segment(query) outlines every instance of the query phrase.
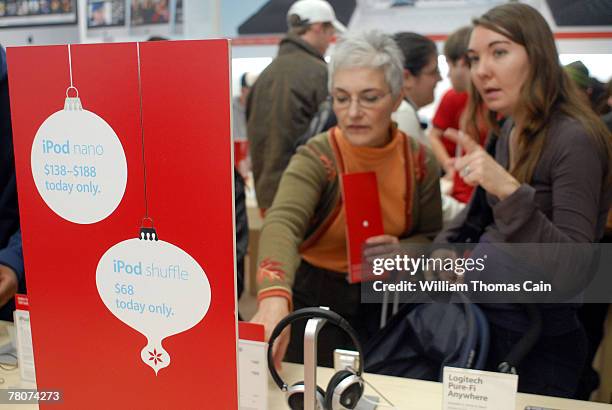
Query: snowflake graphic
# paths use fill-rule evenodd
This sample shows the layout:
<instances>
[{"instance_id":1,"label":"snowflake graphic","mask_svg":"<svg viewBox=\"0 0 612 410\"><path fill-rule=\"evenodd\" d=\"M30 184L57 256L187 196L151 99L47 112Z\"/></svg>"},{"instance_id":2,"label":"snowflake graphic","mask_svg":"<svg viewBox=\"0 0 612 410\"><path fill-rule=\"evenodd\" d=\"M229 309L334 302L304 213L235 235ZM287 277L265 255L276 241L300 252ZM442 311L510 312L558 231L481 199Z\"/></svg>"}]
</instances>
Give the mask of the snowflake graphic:
<instances>
[{"instance_id":1,"label":"snowflake graphic","mask_svg":"<svg viewBox=\"0 0 612 410\"><path fill-rule=\"evenodd\" d=\"M154 365L156 366L158 362L161 363L163 362L161 358L162 354L163 353L157 353L156 349L154 348L153 352L149 351L148 352L150 356L149 359L150 361L154 361Z\"/></svg>"}]
</instances>

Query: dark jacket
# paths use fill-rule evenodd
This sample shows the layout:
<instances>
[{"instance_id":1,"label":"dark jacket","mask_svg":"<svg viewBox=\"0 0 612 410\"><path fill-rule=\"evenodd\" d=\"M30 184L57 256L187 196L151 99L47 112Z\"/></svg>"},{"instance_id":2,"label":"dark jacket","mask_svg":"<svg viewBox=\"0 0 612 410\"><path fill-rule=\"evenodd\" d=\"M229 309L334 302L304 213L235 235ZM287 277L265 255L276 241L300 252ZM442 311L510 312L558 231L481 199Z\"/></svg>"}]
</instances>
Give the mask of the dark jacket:
<instances>
[{"instance_id":1,"label":"dark jacket","mask_svg":"<svg viewBox=\"0 0 612 410\"><path fill-rule=\"evenodd\" d=\"M295 141L306 131L320 104L327 96L327 68L322 56L311 46L297 36L289 35L281 41L278 54L272 63L261 73L252 90L247 103L247 128L257 200L260 208L270 208L281 177L294 151Z\"/></svg>"},{"instance_id":2,"label":"dark jacket","mask_svg":"<svg viewBox=\"0 0 612 410\"><path fill-rule=\"evenodd\" d=\"M611 186L604 180L609 164L606 155L577 120L558 113L552 119L543 150L530 183L524 183L513 193L503 200L487 193L485 200L492 213L492 221L486 226L472 255L486 254L494 251L496 243L553 244L591 243L599 241L603 234L612 196ZM576 329L579 325L575 314L576 304L543 305L544 335L559 335ZM498 326L523 333L530 325L522 309L514 305L500 303L483 306L487 319ZM554 261L562 266L571 266L577 255L568 251L571 247L561 245L556 248L549 246L546 253L526 253L514 260L531 261L539 257L537 265L547 266ZM467 206L436 239L437 244L451 241L466 228L466 217L477 203L478 195L473 195ZM513 123L507 120L496 143L495 160L505 168L509 169L509 141ZM515 277L521 273L518 268L505 265L489 257L487 265L496 278ZM575 253L584 248L577 246ZM490 279L483 277L484 282Z\"/></svg>"},{"instance_id":3,"label":"dark jacket","mask_svg":"<svg viewBox=\"0 0 612 410\"><path fill-rule=\"evenodd\" d=\"M21 233L19 229L19 216L18 212L12 135L6 59L5 51L0 46L0 264L10 267L16 272L19 283L19 291L25 291L25 282L21 240ZM7 320L12 320L12 311L15 307L12 301L5 306L0 308L0 319Z\"/></svg>"}]
</instances>

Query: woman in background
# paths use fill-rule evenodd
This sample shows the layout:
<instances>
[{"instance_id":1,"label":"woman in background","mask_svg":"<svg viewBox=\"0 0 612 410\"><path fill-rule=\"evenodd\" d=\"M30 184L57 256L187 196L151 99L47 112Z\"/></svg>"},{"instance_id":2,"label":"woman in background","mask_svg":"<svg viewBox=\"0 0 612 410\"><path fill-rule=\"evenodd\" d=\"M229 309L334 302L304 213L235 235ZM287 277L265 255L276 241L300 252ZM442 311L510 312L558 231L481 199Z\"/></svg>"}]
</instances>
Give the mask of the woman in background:
<instances>
[{"instance_id":1,"label":"woman in background","mask_svg":"<svg viewBox=\"0 0 612 410\"><path fill-rule=\"evenodd\" d=\"M402 52L404 58L403 75L403 100L401 104L393 114L392 119L396 121L400 130L424 144L429 145L420 120L417 113L419 109L430 104L434 101L434 90L437 84L441 79L438 63L438 55L435 43L429 38L413 32L397 32L393 37Z\"/></svg>"}]
</instances>

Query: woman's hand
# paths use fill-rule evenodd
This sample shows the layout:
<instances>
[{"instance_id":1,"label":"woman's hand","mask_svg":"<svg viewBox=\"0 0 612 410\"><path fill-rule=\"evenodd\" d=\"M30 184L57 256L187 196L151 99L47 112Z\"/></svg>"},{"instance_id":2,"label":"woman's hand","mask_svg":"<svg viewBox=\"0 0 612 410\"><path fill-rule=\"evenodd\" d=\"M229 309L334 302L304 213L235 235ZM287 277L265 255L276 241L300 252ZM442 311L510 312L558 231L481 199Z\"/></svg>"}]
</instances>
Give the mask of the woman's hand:
<instances>
[{"instance_id":1,"label":"woman's hand","mask_svg":"<svg viewBox=\"0 0 612 410\"><path fill-rule=\"evenodd\" d=\"M259 308L251 320L251 322L263 324L265 329L265 339L268 341L274 329L281 320L289 314L289 304L286 298L277 296L273 296L262 299L259 303ZM287 326L275 341L273 348L273 353L274 363L277 370L282 370L282 362L288 346L290 338L290 326Z\"/></svg>"},{"instance_id":2,"label":"woman's hand","mask_svg":"<svg viewBox=\"0 0 612 410\"><path fill-rule=\"evenodd\" d=\"M474 186L479 185L488 192L501 200L510 195L520 187L520 183L478 144L471 138L463 132L448 128L443 135L454 141L462 147L466 155L456 158L454 168L468 185Z\"/></svg>"},{"instance_id":3,"label":"woman's hand","mask_svg":"<svg viewBox=\"0 0 612 410\"><path fill-rule=\"evenodd\" d=\"M381 273L375 273L376 260L380 260L377 269L381 269L384 265L383 259L395 259L400 253L399 239L394 236L386 234L375 236L366 239L363 250L363 259L366 263L368 267L368 271L378 275L385 273L400 274L401 272L394 269L378 271Z\"/></svg>"},{"instance_id":4,"label":"woman's hand","mask_svg":"<svg viewBox=\"0 0 612 410\"><path fill-rule=\"evenodd\" d=\"M464 279L463 275L459 275L453 271L447 271L443 270L439 271L435 270L424 270L424 276L426 280L430 281L434 280L447 281L451 283L463 283ZM458 258L456 251L451 249L440 248L435 250L430 254L429 258L432 259L453 259L453 260Z\"/></svg>"},{"instance_id":5,"label":"woman's hand","mask_svg":"<svg viewBox=\"0 0 612 410\"><path fill-rule=\"evenodd\" d=\"M382 235L375 236L368 238L365 242L365 247L363 253L364 259L370 262L376 258L392 258L399 253L399 240L397 237L390 235L384 234Z\"/></svg>"}]
</instances>

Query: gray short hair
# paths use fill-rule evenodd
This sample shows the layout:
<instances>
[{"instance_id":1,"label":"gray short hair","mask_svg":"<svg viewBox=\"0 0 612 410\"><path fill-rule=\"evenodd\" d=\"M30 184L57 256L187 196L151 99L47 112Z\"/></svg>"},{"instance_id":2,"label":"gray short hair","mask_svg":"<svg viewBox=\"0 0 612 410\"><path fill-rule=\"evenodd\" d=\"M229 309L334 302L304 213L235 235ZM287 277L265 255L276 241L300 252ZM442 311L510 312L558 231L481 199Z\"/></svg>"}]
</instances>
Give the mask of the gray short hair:
<instances>
[{"instance_id":1,"label":"gray short hair","mask_svg":"<svg viewBox=\"0 0 612 410\"><path fill-rule=\"evenodd\" d=\"M391 94L395 97L399 95L403 86L403 67L404 59L401 51L392 37L376 30L351 34L342 38L336 46L328 68L328 87L330 92L332 91L334 74L338 69L355 68L366 68L383 69L386 82L390 88Z\"/></svg>"}]
</instances>

